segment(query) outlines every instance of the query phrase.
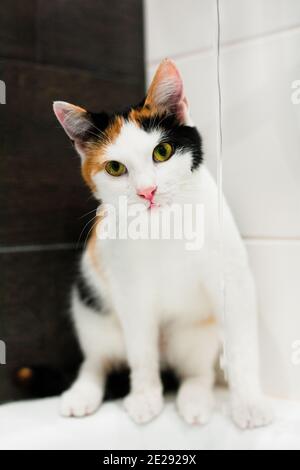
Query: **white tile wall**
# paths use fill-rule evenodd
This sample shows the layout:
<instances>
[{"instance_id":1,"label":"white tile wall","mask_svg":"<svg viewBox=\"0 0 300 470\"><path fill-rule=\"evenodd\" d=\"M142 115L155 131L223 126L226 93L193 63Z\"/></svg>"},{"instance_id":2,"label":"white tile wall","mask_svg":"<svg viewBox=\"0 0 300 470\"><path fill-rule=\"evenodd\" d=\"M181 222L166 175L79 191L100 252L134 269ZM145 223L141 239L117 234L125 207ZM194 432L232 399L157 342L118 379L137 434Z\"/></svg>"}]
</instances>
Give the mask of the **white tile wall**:
<instances>
[{"instance_id":1,"label":"white tile wall","mask_svg":"<svg viewBox=\"0 0 300 470\"><path fill-rule=\"evenodd\" d=\"M262 377L265 390L274 396L283 397L288 396L292 399L300 399L300 364L293 363L294 344L300 341L300 291L299 287L300 277L300 241L266 241L262 242L250 241L247 245L254 274L257 280L260 309L260 330L262 361Z\"/></svg>"},{"instance_id":2,"label":"white tile wall","mask_svg":"<svg viewBox=\"0 0 300 470\"><path fill-rule=\"evenodd\" d=\"M220 0L220 6L222 25L222 38L224 42L236 41L262 35L266 35L278 32L278 31L293 28L300 25L300 4L299 0Z\"/></svg>"},{"instance_id":3,"label":"white tile wall","mask_svg":"<svg viewBox=\"0 0 300 470\"><path fill-rule=\"evenodd\" d=\"M188 54L190 55L212 47L214 39L211 26L215 15L215 0L144 0L145 8L145 21L147 45L146 53L148 62L153 63L158 61L167 56L177 57ZM258 36L272 34L283 30L290 29L300 26L300 0L220 0L220 8L222 24L222 40L224 44L252 38Z\"/></svg>"},{"instance_id":4,"label":"white tile wall","mask_svg":"<svg viewBox=\"0 0 300 470\"><path fill-rule=\"evenodd\" d=\"M146 52L147 60L152 63L169 56L179 56L183 54L195 52L211 47L211 23L214 12L212 0L145 0L145 19L147 47Z\"/></svg>"},{"instance_id":5,"label":"white tile wall","mask_svg":"<svg viewBox=\"0 0 300 470\"><path fill-rule=\"evenodd\" d=\"M221 74L223 109L224 155L224 189L247 244L259 292L260 306L262 372L265 389L273 395L300 399L300 366L292 365L292 343L300 339L300 106L291 104L291 85L294 80L300 80L300 0L220 0L222 41L221 60ZM149 81L161 57L169 56L175 59L183 75L194 118L205 140L206 159L212 172L216 173L216 87L214 45L216 30L214 0L145 0L147 72Z\"/></svg>"},{"instance_id":6,"label":"white tile wall","mask_svg":"<svg viewBox=\"0 0 300 470\"><path fill-rule=\"evenodd\" d=\"M225 192L239 222L242 233L248 237L300 237L300 106L293 105L291 101L291 84L300 74L300 58L299 54L300 30L296 32L291 32L245 44L225 48L222 54L223 119L224 141L224 186Z\"/></svg>"}]
</instances>

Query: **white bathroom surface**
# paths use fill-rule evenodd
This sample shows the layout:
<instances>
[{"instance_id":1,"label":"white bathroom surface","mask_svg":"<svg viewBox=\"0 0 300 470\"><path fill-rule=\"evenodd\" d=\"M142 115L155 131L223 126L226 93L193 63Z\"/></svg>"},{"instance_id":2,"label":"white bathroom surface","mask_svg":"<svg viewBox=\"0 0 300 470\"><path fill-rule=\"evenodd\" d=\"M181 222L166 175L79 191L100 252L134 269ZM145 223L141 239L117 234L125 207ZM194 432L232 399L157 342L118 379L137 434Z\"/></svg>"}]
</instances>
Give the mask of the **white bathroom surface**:
<instances>
[{"instance_id":1,"label":"white bathroom surface","mask_svg":"<svg viewBox=\"0 0 300 470\"><path fill-rule=\"evenodd\" d=\"M219 450L223 449L234 450L262 450L267 449L290 450L300 450L300 403L272 400L276 416L276 421L272 426L262 429L243 432L238 430L231 422L228 417L228 392L218 391L217 396L217 409L210 423L206 427L189 426L182 422L176 413L173 399L168 399L163 413L154 421L148 425L138 426L133 423L126 414L122 407L122 402L118 401L105 403L95 415L83 419L59 417L57 410L59 399L55 398L15 403L0 406L0 450L14 449L84 449L105 450L124 449L135 450L143 449L162 450L174 450L178 449L187 450Z\"/></svg>"}]
</instances>

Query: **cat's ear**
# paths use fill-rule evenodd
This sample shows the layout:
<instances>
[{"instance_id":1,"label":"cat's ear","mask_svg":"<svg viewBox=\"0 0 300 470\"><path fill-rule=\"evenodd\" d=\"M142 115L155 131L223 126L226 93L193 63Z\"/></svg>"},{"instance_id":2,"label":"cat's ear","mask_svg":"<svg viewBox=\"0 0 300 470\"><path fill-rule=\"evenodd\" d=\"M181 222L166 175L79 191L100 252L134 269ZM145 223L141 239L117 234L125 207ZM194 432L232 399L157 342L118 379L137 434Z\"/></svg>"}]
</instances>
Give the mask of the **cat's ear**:
<instances>
[{"instance_id":1,"label":"cat's ear","mask_svg":"<svg viewBox=\"0 0 300 470\"><path fill-rule=\"evenodd\" d=\"M161 109L176 115L180 122L188 124L190 120L188 112L188 102L184 92L183 80L178 69L173 61L169 59L165 59L161 63L158 68L148 91L145 102L145 106Z\"/></svg>"},{"instance_id":2,"label":"cat's ear","mask_svg":"<svg viewBox=\"0 0 300 470\"><path fill-rule=\"evenodd\" d=\"M82 108L63 101L55 101L53 104L53 108L55 115L69 137L72 141L79 142L84 139L88 131L92 125L90 120L89 120L87 111Z\"/></svg>"}]
</instances>

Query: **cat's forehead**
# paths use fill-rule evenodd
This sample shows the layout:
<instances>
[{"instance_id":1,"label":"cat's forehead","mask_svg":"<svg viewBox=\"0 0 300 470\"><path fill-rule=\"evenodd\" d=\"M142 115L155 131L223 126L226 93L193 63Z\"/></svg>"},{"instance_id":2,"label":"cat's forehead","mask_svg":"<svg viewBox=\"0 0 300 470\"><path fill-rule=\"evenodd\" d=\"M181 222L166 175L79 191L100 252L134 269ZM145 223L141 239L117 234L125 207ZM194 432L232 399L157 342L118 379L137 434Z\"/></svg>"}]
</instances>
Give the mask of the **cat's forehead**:
<instances>
[{"instance_id":1,"label":"cat's forehead","mask_svg":"<svg viewBox=\"0 0 300 470\"><path fill-rule=\"evenodd\" d=\"M116 113L109 116L104 113L96 114L91 115L93 124L95 129L99 131L98 137L95 142L99 147L103 145L107 148L108 144L113 144L121 146L128 144L137 145L141 144L146 145L153 142L159 136L164 135L179 125L175 116L169 115L165 110L156 108L157 107L142 104L132 107L121 113Z\"/></svg>"},{"instance_id":2,"label":"cat's forehead","mask_svg":"<svg viewBox=\"0 0 300 470\"><path fill-rule=\"evenodd\" d=\"M133 156L146 153L153 150L154 146L163 138L163 130L158 127L154 127L150 129L146 130L135 120L123 118L121 124L118 129L118 133L109 138L109 142L105 147L105 156L110 159L129 158L131 154Z\"/></svg>"}]
</instances>

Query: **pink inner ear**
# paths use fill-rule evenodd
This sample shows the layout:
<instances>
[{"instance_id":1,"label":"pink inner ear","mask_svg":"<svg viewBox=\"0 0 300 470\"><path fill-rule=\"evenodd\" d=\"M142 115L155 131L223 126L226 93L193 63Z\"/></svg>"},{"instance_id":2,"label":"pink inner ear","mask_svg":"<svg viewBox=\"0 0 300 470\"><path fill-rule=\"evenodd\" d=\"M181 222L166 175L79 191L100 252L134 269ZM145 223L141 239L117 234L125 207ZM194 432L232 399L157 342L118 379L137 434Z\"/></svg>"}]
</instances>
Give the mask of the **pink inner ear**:
<instances>
[{"instance_id":1,"label":"pink inner ear","mask_svg":"<svg viewBox=\"0 0 300 470\"><path fill-rule=\"evenodd\" d=\"M184 121L187 115L188 105L184 92L183 82L180 74L176 66L173 61L166 59L160 65L151 84L147 97L146 104L153 105L166 108L173 112L175 112L180 120Z\"/></svg>"},{"instance_id":2,"label":"pink inner ear","mask_svg":"<svg viewBox=\"0 0 300 470\"><path fill-rule=\"evenodd\" d=\"M56 116L62 125L68 113L73 112L71 111L76 112L84 114L86 113L86 110L78 106L62 101L55 101L53 104L53 109Z\"/></svg>"},{"instance_id":3,"label":"pink inner ear","mask_svg":"<svg viewBox=\"0 0 300 470\"><path fill-rule=\"evenodd\" d=\"M59 101L57 101L53 103L53 109L55 114L57 118L63 127L66 116L68 113L69 112L75 108L76 107L68 103Z\"/></svg>"},{"instance_id":4,"label":"pink inner ear","mask_svg":"<svg viewBox=\"0 0 300 470\"><path fill-rule=\"evenodd\" d=\"M85 117L87 112L84 109L69 103L61 101L57 101L53 103L53 108L55 115L69 137L73 140L79 137L82 133L86 131L87 127L89 127L88 121Z\"/></svg>"},{"instance_id":5,"label":"pink inner ear","mask_svg":"<svg viewBox=\"0 0 300 470\"><path fill-rule=\"evenodd\" d=\"M57 118L61 124L62 125L63 125L65 117L66 114L64 110L58 107L55 107L54 105L54 112Z\"/></svg>"},{"instance_id":6,"label":"pink inner ear","mask_svg":"<svg viewBox=\"0 0 300 470\"><path fill-rule=\"evenodd\" d=\"M174 89L173 99L175 104L178 103L184 99L184 97L183 82L180 74L177 68L173 62L169 60L168 59L164 72L165 77L164 79L173 83Z\"/></svg>"}]
</instances>

